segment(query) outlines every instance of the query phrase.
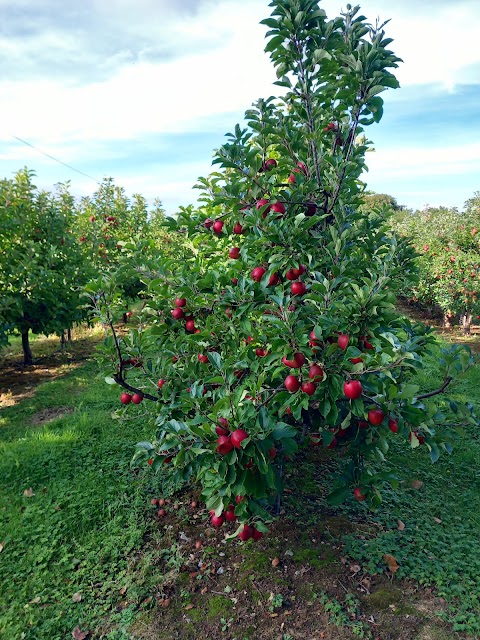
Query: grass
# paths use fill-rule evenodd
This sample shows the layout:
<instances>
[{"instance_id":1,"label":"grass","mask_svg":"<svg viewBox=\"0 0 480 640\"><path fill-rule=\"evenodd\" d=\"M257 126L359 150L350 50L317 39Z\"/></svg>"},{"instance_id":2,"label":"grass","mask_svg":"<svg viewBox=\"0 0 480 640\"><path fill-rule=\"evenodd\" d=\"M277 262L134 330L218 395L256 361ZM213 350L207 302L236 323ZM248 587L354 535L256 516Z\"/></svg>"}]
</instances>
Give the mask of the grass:
<instances>
[{"instance_id":1,"label":"grass","mask_svg":"<svg viewBox=\"0 0 480 640\"><path fill-rule=\"evenodd\" d=\"M125 422L111 418L118 405L118 391L95 377L96 366L89 362L53 380L38 385L34 394L0 410L0 576L0 636L13 640L64 640L78 626L98 637L120 640L132 638L171 638L174 630L189 637L258 637L261 623L270 634L273 623L285 621L284 633L295 639L293 620L303 612L310 625L310 600L318 603L316 628L299 637L313 637L327 620L333 629L326 638L372 637L364 610L378 620L388 613L393 620L382 638L417 638L422 619L413 599L425 592L403 578L431 587L451 605L448 614L456 630L480 638L480 558L476 551L480 527L480 440L474 428L460 435L453 454L432 465L425 449L411 450L391 439L397 471L405 480L399 493L386 491L384 504L377 515L352 502L333 512L322 501L334 462L314 460L321 452L312 449L302 471L295 464L288 470L290 487L295 491L286 502L286 517L258 545L221 544L222 532L204 540L203 551L196 552L179 543L179 530L190 536L204 535L204 517L192 515L188 496L179 495L180 509L168 515L163 527L155 523L148 505L151 495L170 494L174 488L167 483L154 489L149 471L137 473L128 468L134 443L149 436L153 427L142 419L142 407L131 407L137 418ZM395 555L400 567L391 584L384 576L370 597L357 591L359 576L386 574L383 554ZM474 368L455 387L455 395L480 405L480 369ZM198 557L208 566L227 565L225 574L213 577L198 573ZM257 613L257 618L238 620L238 608L231 607L230 595ZM438 383L434 361L421 376L432 389ZM269 618L269 592L276 596L278 619ZM35 416L54 411L55 420L36 426ZM156 598L173 599L170 608L154 608ZM349 593L329 589L339 576ZM361 570L358 577L349 576L350 562L360 563ZM436 626L429 637L455 637ZM416 631L401 630L401 624L416 619ZM298 517L302 523L300 532L294 533L291 522ZM278 557L282 562L273 572L272 559ZM414 490L411 480L421 480L423 486ZM339 555L349 558L345 567L339 561ZM410 587L416 596L404 596ZM399 519L406 527L399 531Z\"/></svg>"}]
</instances>

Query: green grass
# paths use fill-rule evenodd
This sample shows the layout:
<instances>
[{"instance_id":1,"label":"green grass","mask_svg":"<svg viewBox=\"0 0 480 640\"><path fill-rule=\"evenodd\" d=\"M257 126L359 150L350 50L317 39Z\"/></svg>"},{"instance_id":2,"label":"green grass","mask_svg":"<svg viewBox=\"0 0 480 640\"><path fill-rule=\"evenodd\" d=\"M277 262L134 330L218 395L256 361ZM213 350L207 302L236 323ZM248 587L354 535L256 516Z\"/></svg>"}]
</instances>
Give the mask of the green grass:
<instances>
[{"instance_id":1,"label":"green grass","mask_svg":"<svg viewBox=\"0 0 480 640\"><path fill-rule=\"evenodd\" d=\"M133 552L141 547L149 528L145 505L148 501L148 481L129 470L133 444L150 432L149 425L139 420L124 422L112 420L111 412L118 407L117 391L95 378L95 367L91 363L62 378L38 386L35 397L0 411L0 541L4 546L0 559L0 636L10 639L52 640L68 638L77 625L87 629L94 629L100 620L109 620L119 628L130 621L133 611L147 594L154 579L146 556L135 566ZM31 418L36 412L53 407L75 407L73 413L41 427L31 426ZM74 593L81 593L82 599L77 604L71 600ZM24 496L24 490L33 488L34 497ZM119 601L131 603L117 612ZM118 590L128 586L127 594L122 596ZM114 638L128 637L117 633Z\"/></svg>"}]
</instances>

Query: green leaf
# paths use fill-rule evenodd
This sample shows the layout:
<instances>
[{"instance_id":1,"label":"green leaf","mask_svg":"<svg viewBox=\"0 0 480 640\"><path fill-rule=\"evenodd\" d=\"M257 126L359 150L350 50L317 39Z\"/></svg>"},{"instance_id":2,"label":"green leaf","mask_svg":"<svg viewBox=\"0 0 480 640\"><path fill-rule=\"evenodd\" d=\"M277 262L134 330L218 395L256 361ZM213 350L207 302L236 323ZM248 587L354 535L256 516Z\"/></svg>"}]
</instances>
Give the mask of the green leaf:
<instances>
[{"instance_id":1,"label":"green leaf","mask_svg":"<svg viewBox=\"0 0 480 640\"><path fill-rule=\"evenodd\" d=\"M116 382L113 377L108 376L106 377L105 378L105 382L110 385L116 384Z\"/></svg>"},{"instance_id":2,"label":"green leaf","mask_svg":"<svg viewBox=\"0 0 480 640\"><path fill-rule=\"evenodd\" d=\"M344 502L348 498L351 493L350 488L346 487L340 487L330 493L327 497L327 503L333 506L338 505Z\"/></svg>"}]
</instances>

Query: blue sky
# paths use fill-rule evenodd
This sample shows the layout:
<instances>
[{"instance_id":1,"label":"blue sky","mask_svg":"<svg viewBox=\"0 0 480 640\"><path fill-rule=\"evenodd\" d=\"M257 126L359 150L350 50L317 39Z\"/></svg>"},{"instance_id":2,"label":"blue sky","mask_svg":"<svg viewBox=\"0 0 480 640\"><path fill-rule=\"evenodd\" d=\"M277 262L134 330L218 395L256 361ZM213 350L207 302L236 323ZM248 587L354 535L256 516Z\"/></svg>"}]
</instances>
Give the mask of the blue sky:
<instances>
[{"instance_id":1,"label":"blue sky","mask_svg":"<svg viewBox=\"0 0 480 640\"><path fill-rule=\"evenodd\" d=\"M85 195L97 188L95 182L56 163L12 138L17 136L97 179L110 176L130 194L138 191L150 199L160 197L169 213L196 200L192 187L199 175L207 175L211 169L212 150L222 144L226 132L231 130L254 100L279 92L271 84L275 77L267 55L263 53L265 28L257 23L271 13L266 0L84 0L80 3L61 0L0 0L3 23L0 32L0 101L2 116L0 127L0 176L8 177L25 165L37 171L36 185L50 189L55 182L70 180L74 194ZM368 155L369 172L366 176L369 188L394 195L400 203L416 208L441 204L460 207L480 186L480 61L478 0L400 0L363 0L362 11L370 20L392 18L386 32L396 40L391 47L405 62L397 72L403 88L387 93L384 120L368 130L376 151ZM343 2L324 0L320 3L330 17L338 14Z\"/></svg>"}]
</instances>

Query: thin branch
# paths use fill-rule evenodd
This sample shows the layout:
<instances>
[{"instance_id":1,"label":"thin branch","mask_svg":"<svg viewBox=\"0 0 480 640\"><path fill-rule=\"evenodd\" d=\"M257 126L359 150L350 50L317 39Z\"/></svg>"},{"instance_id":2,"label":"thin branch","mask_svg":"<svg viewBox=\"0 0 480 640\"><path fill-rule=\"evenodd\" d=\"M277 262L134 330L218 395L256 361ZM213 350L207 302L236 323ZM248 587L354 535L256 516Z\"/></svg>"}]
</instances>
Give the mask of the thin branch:
<instances>
[{"instance_id":1,"label":"thin branch","mask_svg":"<svg viewBox=\"0 0 480 640\"><path fill-rule=\"evenodd\" d=\"M155 402L159 401L159 398L150 394L127 383L121 376L121 374L113 374L113 378L118 385L127 390L138 394L147 399Z\"/></svg>"},{"instance_id":2,"label":"thin branch","mask_svg":"<svg viewBox=\"0 0 480 640\"><path fill-rule=\"evenodd\" d=\"M417 401L418 400L429 398L439 394L443 392L446 388L451 383L453 379L451 376L447 376L444 381L440 388L435 391L431 392L416 397Z\"/></svg>"}]
</instances>

